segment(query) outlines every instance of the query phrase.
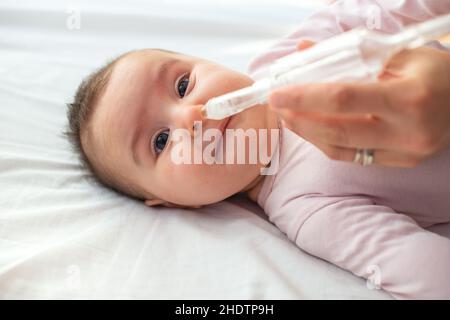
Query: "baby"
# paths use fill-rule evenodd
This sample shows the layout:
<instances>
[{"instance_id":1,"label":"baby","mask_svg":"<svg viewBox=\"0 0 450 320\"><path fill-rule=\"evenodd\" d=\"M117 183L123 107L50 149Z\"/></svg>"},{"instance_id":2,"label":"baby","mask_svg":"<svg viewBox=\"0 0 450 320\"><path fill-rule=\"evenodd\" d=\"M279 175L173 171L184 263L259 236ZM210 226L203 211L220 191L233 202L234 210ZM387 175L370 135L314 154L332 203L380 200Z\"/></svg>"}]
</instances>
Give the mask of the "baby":
<instances>
[{"instance_id":1,"label":"baby","mask_svg":"<svg viewBox=\"0 0 450 320\"><path fill-rule=\"evenodd\" d=\"M267 105L259 105L224 120L203 120L200 109L210 98L250 85L255 80L248 76L209 61L161 49L145 49L124 54L90 76L81 84L69 109L69 137L85 163L99 181L115 190L143 201L150 206L158 205L194 208L220 201L238 193L244 193L263 208L270 220L303 250L363 277L370 279L373 287L382 288L397 298L450 298L450 240L422 228L438 223L450 222L450 150L412 169L401 169L376 166L362 167L356 164L330 160L321 151L286 128ZM195 123L200 123L203 130L216 129L221 133L241 129L262 132L256 145L244 144L244 152L246 156L253 152L260 154L260 141L265 140L270 146L270 162L221 164L197 163L175 163L173 150L178 145L170 138L175 130L185 129L193 143L196 133ZM252 73L273 58L292 52L292 46L272 51L255 60L251 66ZM275 167L273 174L261 175L261 168ZM274 144L269 136L274 129L280 133ZM224 147L232 142L227 134L221 140ZM288 40L297 43L301 40L292 35ZM204 149L203 141L199 148Z\"/></svg>"},{"instance_id":2,"label":"baby","mask_svg":"<svg viewBox=\"0 0 450 320\"><path fill-rule=\"evenodd\" d=\"M218 202L238 192L249 192L255 194L254 190L261 185L260 164L224 165L192 164L177 164L172 160L171 149L175 145L169 141L170 128L177 129L183 128L193 133L194 121L201 121L202 129L220 128L227 121L227 129L263 129L277 128L276 115L263 105L251 109L224 120L202 120L200 108L212 97L247 86L253 82L250 77L205 60L164 50L146 49L125 54L92 75L79 88L69 113L71 135L86 163L98 179L106 185L127 195L144 200L147 205L158 205L192 207Z\"/></svg>"}]
</instances>

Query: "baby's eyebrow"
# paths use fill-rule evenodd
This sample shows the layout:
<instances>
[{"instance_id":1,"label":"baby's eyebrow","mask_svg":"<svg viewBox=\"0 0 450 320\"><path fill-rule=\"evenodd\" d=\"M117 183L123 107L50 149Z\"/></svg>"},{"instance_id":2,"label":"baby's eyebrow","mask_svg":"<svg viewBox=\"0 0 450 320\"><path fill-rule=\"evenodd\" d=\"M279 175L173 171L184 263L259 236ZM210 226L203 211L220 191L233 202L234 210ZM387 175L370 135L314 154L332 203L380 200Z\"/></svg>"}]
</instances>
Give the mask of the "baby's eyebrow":
<instances>
[{"instance_id":1,"label":"baby's eyebrow","mask_svg":"<svg viewBox=\"0 0 450 320\"><path fill-rule=\"evenodd\" d=\"M162 61L156 68L155 72L156 76L154 79L157 80L161 79L161 76L166 74L170 67L177 62L178 62L178 59L173 58L169 58Z\"/></svg>"},{"instance_id":2,"label":"baby's eyebrow","mask_svg":"<svg viewBox=\"0 0 450 320\"><path fill-rule=\"evenodd\" d=\"M132 156L134 161L135 165L140 166L143 164L140 158L138 150L136 149L140 136L140 132L145 118L140 116L139 115L137 125L134 130L131 145ZM154 82L159 82L166 78L165 76L167 72L172 66L174 64L179 61L178 59L172 58L168 58L159 63L159 65L154 69L156 70L152 73L156 76L151 77ZM138 114L143 114L140 112L144 106L141 106L140 105Z\"/></svg>"}]
</instances>

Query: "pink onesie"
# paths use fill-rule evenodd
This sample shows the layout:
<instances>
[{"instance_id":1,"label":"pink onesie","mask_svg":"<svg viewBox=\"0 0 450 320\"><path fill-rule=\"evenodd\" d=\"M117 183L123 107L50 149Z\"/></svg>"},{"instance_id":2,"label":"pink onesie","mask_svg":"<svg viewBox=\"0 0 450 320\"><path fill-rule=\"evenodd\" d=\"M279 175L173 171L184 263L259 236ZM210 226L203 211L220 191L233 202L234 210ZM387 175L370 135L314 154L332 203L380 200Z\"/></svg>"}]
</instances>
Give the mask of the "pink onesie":
<instances>
[{"instance_id":1,"label":"pink onesie","mask_svg":"<svg viewBox=\"0 0 450 320\"><path fill-rule=\"evenodd\" d=\"M352 163L331 160L318 149L286 128L282 128L278 152L271 165L279 165L277 173L266 177L257 201L272 222L303 250L369 280L372 286L382 288L396 298L413 299L443 298L450 299L450 240L422 228L435 224L450 222L450 149L412 169L393 168L374 165L365 167ZM382 32L394 32L407 24L428 19L433 16L450 12L450 0L415 0L393 1L345 0L338 1L324 10L313 15L302 24L299 29L253 60L249 68L249 73L254 76L260 68L277 58L293 52L297 44L302 40L320 41L335 34L368 23L364 12L379 11Z\"/></svg>"}]
</instances>

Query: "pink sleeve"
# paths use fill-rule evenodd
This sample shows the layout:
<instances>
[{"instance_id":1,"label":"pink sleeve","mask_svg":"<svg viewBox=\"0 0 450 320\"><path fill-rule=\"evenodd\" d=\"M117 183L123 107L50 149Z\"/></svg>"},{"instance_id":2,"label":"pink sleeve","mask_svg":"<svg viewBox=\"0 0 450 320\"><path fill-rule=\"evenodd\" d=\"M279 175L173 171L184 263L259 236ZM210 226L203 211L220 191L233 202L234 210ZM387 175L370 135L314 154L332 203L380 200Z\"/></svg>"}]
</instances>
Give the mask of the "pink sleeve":
<instances>
[{"instance_id":1,"label":"pink sleeve","mask_svg":"<svg viewBox=\"0 0 450 320\"><path fill-rule=\"evenodd\" d=\"M318 42L337 34L347 31L356 27L363 26L383 32L392 33L398 32L404 26L416 22L427 20L435 16L450 12L450 0L340 0L315 13L308 18L300 25L298 29L270 47L267 51L253 59L248 66L248 73L253 74L261 67L279 58L295 51L298 43L303 40L307 40Z\"/></svg>"},{"instance_id":2,"label":"pink sleeve","mask_svg":"<svg viewBox=\"0 0 450 320\"><path fill-rule=\"evenodd\" d=\"M450 239L441 236L423 229L411 218L403 214L398 213L387 207L375 205L369 199L329 198L321 198L323 205L303 223L294 240L300 248L313 255L328 261L357 275L369 279L367 283L370 289L378 286L390 293L393 297L403 299L450 299Z\"/></svg>"}]
</instances>

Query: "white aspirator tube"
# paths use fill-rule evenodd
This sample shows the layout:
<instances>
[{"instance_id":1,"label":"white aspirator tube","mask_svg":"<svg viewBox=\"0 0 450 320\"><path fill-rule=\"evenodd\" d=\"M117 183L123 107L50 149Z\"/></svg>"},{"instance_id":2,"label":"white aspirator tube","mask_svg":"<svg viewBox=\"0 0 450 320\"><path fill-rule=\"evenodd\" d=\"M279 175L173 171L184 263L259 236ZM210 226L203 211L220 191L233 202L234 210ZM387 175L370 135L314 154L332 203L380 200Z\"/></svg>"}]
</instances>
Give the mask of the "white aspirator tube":
<instances>
[{"instance_id":1,"label":"white aspirator tube","mask_svg":"<svg viewBox=\"0 0 450 320\"><path fill-rule=\"evenodd\" d=\"M317 82L328 82L375 81L377 77L383 70L385 64L393 55L406 48L415 48L421 46L430 41L450 33L450 13L406 28L397 34L389 35L362 29L354 29L321 42L306 50L293 53L275 61L265 71L266 76L252 85L211 99L202 108L202 113L205 118L220 120L259 104L267 103L268 97L272 90L286 85Z\"/></svg>"}]
</instances>

